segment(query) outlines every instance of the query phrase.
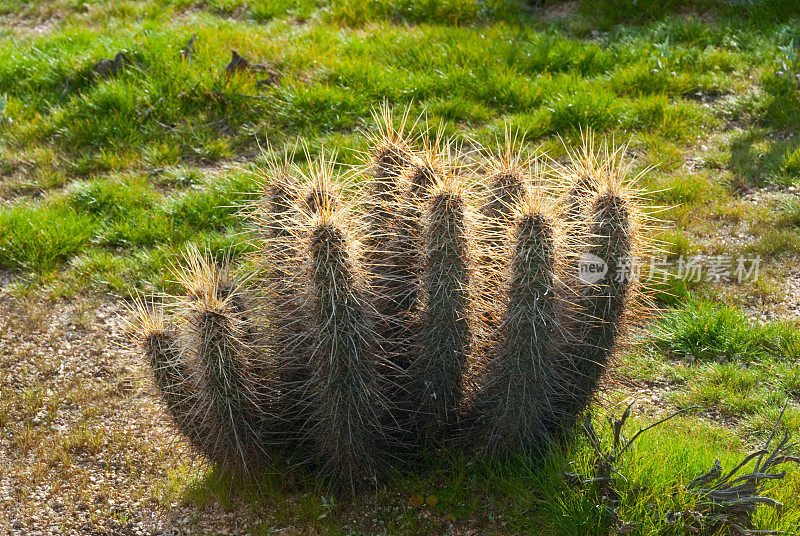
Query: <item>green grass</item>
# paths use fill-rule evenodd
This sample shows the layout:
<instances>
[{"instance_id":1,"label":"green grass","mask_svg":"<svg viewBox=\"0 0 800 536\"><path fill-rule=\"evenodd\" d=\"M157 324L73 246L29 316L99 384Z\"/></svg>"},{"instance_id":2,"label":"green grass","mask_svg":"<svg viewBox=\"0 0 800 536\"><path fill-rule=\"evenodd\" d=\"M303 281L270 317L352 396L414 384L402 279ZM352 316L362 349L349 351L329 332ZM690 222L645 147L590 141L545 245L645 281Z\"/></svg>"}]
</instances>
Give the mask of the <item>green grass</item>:
<instances>
[{"instance_id":1,"label":"green grass","mask_svg":"<svg viewBox=\"0 0 800 536\"><path fill-rule=\"evenodd\" d=\"M800 357L800 335L795 324L787 323L771 323L760 325L739 309L734 307L707 302L691 301L681 307L670 311L654 326L652 344L659 349L681 358L700 361L737 362L751 362L771 358L797 361Z\"/></svg>"},{"instance_id":2,"label":"green grass","mask_svg":"<svg viewBox=\"0 0 800 536\"><path fill-rule=\"evenodd\" d=\"M427 109L432 126L449 121L448 132L468 133L480 141L492 141L506 122L526 132L533 143L552 148L554 136L587 127L625 137L636 134L659 141L651 158L659 161L658 144L685 144L721 122L721 116L696 100L696 93L737 95L755 73L764 86L763 98L752 104L759 123L771 117L767 130L784 127L787 119L777 117L792 93L772 76L786 33L782 25L765 34L737 18L715 27L675 18L651 26L631 27L598 41L586 39L580 21L542 23L512 2L375 1L320 4L305 2L214 2L165 26L164 20L179 15L187 4L162 1L145 10L141 2L99 3L86 10L79 4L38 2L26 7L7 1L4 11L38 14L51 10L62 20L55 31L32 35L15 28L0 37L0 94L7 95L4 116L13 121L3 131L0 155L13 176L8 196L35 188L47 191L75 180L150 182L153 187L179 185L164 168L186 169L200 164L215 166L237 155L257 155L257 143L266 138L279 145L300 135L316 147L363 141L357 130L369 123L370 108L385 99L397 105L412 105L412 114ZM38 262L29 259L30 235L16 233L8 239L14 252L0 256L0 268L54 269L90 248L153 247L167 237L174 242L207 230L219 216L211 205L198 206L194 214L170 230L165 210L142 226L145 212L132 199L130 209L104 215L100 234L65 244L42 240ZM746 151L744 159L755 164L739 173L758 184L766 172L784 182L793 174L792 152L782 148L771 173ZM259 73L228 75L223 70L231 49L268 66L277 83L261 85ZM104 79L90 75L93 63L124 49L133 62L115 77ZM705 193L687 177L667 202L696 203ZM192 34L198 35L192 61L183 61L177 52ZM171 204L171 191L155 191L152 206ZM59 180L46 178L55 171Z\"/></svg>"},{"instance_id":3,"label":"green grass","mask_svg":"<svg viewBox=\"0 0 800 536\"><path fill-rule=\"evenodd\" d=\"M55 270L65 261L77 259L84 271L90 266L98 268L98 280L109 277L122 263L114 262L114 254L130 258L140 252L154 260L158 248L171 247L177 251L189 239L210 244L215 236L229 235L228 243L234 238L233 230L238 224L236 213L254 188L252 175L241 173L197 190L178 191L167 197L161 196L145 181L135 178L114 180L102 179L74 182L61 196L50 201L40 208L25 205L0 214L0 263L8 267L32 271L41 275ZM92 251L89 256L105 260L99 263L88 263L79 254ZM170 259L165 257L154 269L163 271ZM143 271L141 275L144 282L147 271ZM126 290L117 285L115 290Z\"/></svg>"},{"instance_id":4,"label":"green grass","mask_svg":"<svg viewBox=\"0 0 800 536\"><path fill-rule=\"evenodd\" d=\"M371 498L367 504L355 505L319 494L312 483L301 479L289 480L273 475L242 481L213 469L192 482L180 492L182 501L198 508L213 501L232 508L240 501L248 505L248 515L241 520L253 534L267 534L277 526L293 525L306 527L318 534L436 534L460 528L499 533L556 535L577 534L599 535L608 533L594 485L572 486L563 474L570 471L590 477L596 457L588 443L580 438L565 452L553 454L543 461L482 459L477 461L455 454L429 461L423 476L403 474L397 476L388 489ZM690 417L679 417L667 425L655 428L642 435L620 461L616 487L620 497L619 516L623 522L636 522L633 534L686 534L681 524L674 526L665 525L663 519L667 511L688 510L697 506L696 498L686 493L685 487L692 479L708 470L717 458L728 471L742 459L742 443L718 428ZM788 466L788 476L778 485L768 485L769 494L777 499L790 502L800 486L800 472ZM789 528L800 519L799 511L786 511L778 518L763 507L756 516L761 527ZM595 423L604 444L611 443L611 433L599 414ZM629 437L646 422L634 418L625 431ZM691 438L679 430L689 427L694 431Z\"/></svg>"},{"instance_id":5,"label":"green grass","mask_svg":"<svg viewBox=\"0 0 800 536\"><path fill-rule=\"evenodd\" d=\"M670 403L683 408L698 406L692 414L724 419L734 432L751 446L767 437L785 403L790 401L781 428L795 435L800 432L800 411L797 406L799 374L797 364L800 357L800 332L796 323L784 322L756 323L738 308L690 299L683 305L669 311L656 322L643 347L623 353L618 374L636 381L670 386L663 394Z\"/></svg>"},{"instance_id":6,"label":"green grass","mask_svg":"<svg viewBox=\"0 0 800 536\"><path fill-rule=\"evenodd\" d=\"M800 147L800 139L796 134L792 134L783 139L774 139L771 135L770 130L762 128L753 128L737 136L732 145L729 165L735 180L744 183L763 185L772 183L791 186L798 182L798 147Z\"/></svg>"},{"instance_id":7,"label":"green grass","mask_svg":"<svg viewBox=\"0 0 800 536\"><path fill-rule=\"evenodd\" d=\"M0 213L0 261L4 267L43 272L51 270L64 261L69 259L88 245L96 224L93 218L79 213L61 201L48 206L38 207L22 206Z\"/></svg>"},{"instance_id":8,"label":"green grass","mask_svg":"<svg viewBox=\"0 0 800 536\"><path fill-rule=\"evenodd\" d=\"M743 4L715 0L579 0L580 9L588 16L591 16L596 24L606 29L618 24L639 24L656 21L667 17L682 9L691 12L695 10L712 14L717 18L724 20L729 17L746 19L755 25L768 25L780 22L797 15L797 6L791 1L787 2L780 0L764 0ZM694 33L702 35L703 31L702 27L695 23ZM696 21L689 20L689 25Z\"/></svg>"}]
</instances>

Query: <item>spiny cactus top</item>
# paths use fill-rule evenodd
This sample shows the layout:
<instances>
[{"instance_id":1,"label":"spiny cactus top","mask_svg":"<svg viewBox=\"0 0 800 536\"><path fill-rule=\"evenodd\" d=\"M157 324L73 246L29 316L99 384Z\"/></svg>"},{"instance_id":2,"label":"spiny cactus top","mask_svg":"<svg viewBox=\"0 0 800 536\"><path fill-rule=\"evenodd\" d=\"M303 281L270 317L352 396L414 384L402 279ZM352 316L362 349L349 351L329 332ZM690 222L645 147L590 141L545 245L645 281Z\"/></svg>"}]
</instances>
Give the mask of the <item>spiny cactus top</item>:
<instances>
[{"instance_id":1,"label":"spiny cactus top","mask_svg":"<svg viewBox=\"0 0 800 536\"><path fill-rule=\"evenodd\" d=\"M596 153L590 141L574 154L574 167L545 166L524 156L510 135L500 155L462 161L451 144L410 138L384 108L372 150L358 179L342 188L333 159L324 155L303 169L292 163L293 153L270 162L261 199L254 203L249 219L253 225L257 272L244 276L227 265L219 267L194 251L180 279L187 292L170 314L140 305L136 323L139 340L176 427L209 459L233 470L252 471L286 459L316 471L332 486L354 491L373 485L392 468L445 445L477 452L536 454L567 437L594 394L617 343L637 288L633 266L640 248L640 207L625 181L618 153ZM603 268L588 278L579 270L587 260Z\"/></svg>"}]
</instances>

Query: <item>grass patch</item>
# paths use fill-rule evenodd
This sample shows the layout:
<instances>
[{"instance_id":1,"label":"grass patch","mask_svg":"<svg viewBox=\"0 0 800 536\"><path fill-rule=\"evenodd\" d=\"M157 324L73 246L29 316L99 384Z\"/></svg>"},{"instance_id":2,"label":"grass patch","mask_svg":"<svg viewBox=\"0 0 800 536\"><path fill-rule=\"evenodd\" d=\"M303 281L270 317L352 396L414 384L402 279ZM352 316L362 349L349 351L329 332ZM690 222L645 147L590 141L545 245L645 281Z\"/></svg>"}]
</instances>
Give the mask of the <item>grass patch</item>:
<instances>
[{"instance_id":1,"label":"grass patch","mask_svg":"<svg viewBox=\"0 0 800 536\"><path fill-rule=\"evenodd\" d=\"M53 200L28 202L25 215L62 219L45 232L14 231L0 258L0 266L31 276L31 271L56 268L91 249L111 253L127 248L151 249L167 243L174 247L198 233L237 233L228 211L210 206L233 204L235 195L214 190L205 194L183 190L205 183L198 166L217 166L236 157L252 158L265 137L275 146L302 136L311 147L365 144L359 129L370 124L370 108L383 100L428 113L429 126L445 125L445 132L492 143L505 122L526 132L530 141L559 157L559 135L571 140L579 128L592 128L624 140L633 136L646 161L659 164L660 184L649 184L658 203L689 207L726 194L724 184L683 171L685 146L719 125L718 114L702 100L710 96L748 94L737 106L749 109L755 124L733 142L730 159L716 155L717 167L726 161L737 180L755 184L793 181L798 156L795 138L759 146L792 121L792 78L771 75L786 57L785 30L779 27L766 31L745 16L717 9L725 21L716 26L669 16L676 10L708 7L681 2L644 5L635 15L625 2L602 1L593 15L586 13L561 22L532 15L516 2L390 0L311 2L305 0L213 1L186 13L186 2L166 0L148 4L100 2L87 7L70 2L19 3L8 0L1 11L40 18L53 13L61 22L50 31L32 34L13 29L0 36L0 93L3 97L3 132L0 137L1 171L15 176L0 195L12 197L53 193ZM595 24L612 12L636 23L600 37L587 35L586 24ZM95 63L123 49L130 60L116 75L105 78L91 74ZM260 68L230 75L224 69L233 48ZM76 197L85 183L110 198L82 201ZM193 33L198 35L190 62L177 53ZM0 208L8 222L27 218L17 208ZM80 225L83 231L59 240L52 234ZM117 209L98 212L92 203L115 202ZM744 92L755 72L761 90ZM668 216L677 218L688 208L676 208Z\"/></svg>"},{"instance_id":2,"label":"grass patch","mask_svg":"<svg viewBox=\"0 0 800 536\"><path fill-rule=\"evenodd\" d=\"M800 232L795 229L778 229L772 228L767 230L758 238L757 242L747 247L745 252L765 257L784 257L789 256L793 259L800 251Z\"/></svg>"},{"instance_id":3,"label":"grass patch","mask_svg":"<svg viewBox=\"0 0 800 536\"><path fill-rule=\"evenodd\" d=\"M729 167L734 176L734 180L741 184L750 184L758 186L763 186L767 184L776 184L790 186L798 183L797 161L800 157L797 153L800 148L800 137L794 134L786 136L777 137L773 135L771 130L756 127L736 136L731 145L731 157L729 163Z\"/></svg>"},{"instance_id":4,"label":"grass patch","mask_svg":"<svg viewBox=\"0 0 800 536\"><path fill-rule=\"evenodd\" d=\"M766 25L779 23L797 15L794 4L780 0L767 0L738 4L713 0L602 0L596 1L580 0L579 5L582 12L596 24L607 29L619 24L642 24L671 18L679 14L710 15L720 21L747 19L755 25ZM699 37L710 33L707 28L693 17L683 23L693 35Z\"/></svg>"},{"instance_id":5,"label":"grass patch","mask_svg":"<svg viewBox=\"0 0 800 536\"><path fill-rule=\"evenodd\" d=\"M652 344L660 350L681 358L700 361L735 362L747 363L769 358L792 360L800 359L800 334L794 324L780 323L757 324L740 309L710 302L693 301L673 311L669 311L654 327Z\"/></svg>"},{"instance_id":6,"label":"grass patch","mask_svg":"<svg viewBox=\"0 0 800 536\"><path fill-rule=\"evenodd\" d=\"M580 438L564 452L554 453L543 460L517 459L469 459L457 454L450 454L427 462L424 475L401 474L368 504L355 504L315 493L312 483L289 484L273 474L243 482L212 469L183 489L181 499L196 507L216 501L224 505L234 505L241 501L249 505L250 511L246 524L253 523L252 533L266 533L278 526L293 525L312 527L317 534L332 534L377 532L384 534L433 534L469 528L500 533L563 535L608 533L607 522L593 486L571 487L562 474L566 471L590 475L595 461L594 453L586 441ZM681 417L668 424L648 431L625 456L617 486L620 497L619 517L624 521L636 522L636 534L680 534L681 526L670 526L664 523L664 512L692 509L698 504L696 498L685 492L685 486L720 458L724 468L731 469L740 461L742 444L738 439L710 424L691 417ZM791 527L799 517L796 511L789 511L779 518L764 512L759 515L759 527ZM788 466L789 474L780 487L771 487L770 494L789 499L800 482L796 470ZM596 427L603 431L604 415L596 415ZM600 441L611 442L610 432L605 429ZM629 426L633 429L646 423L635 419ZM688 437L682 430L693 429L693 437Z\"/></svg>"},{"instance_id":7,"label":"grass patch","mask_svg":"<svg viewBox=\"0 0 800 536\"><path fill-rule=\"evenodd\" d=\"M59 264L84 248L89 242L96 227L96 221L91 217L79 213L62 202L58 202L46 207L37 207L25 206L6 211L0 212L0 265L7 268L45 273L56 268Z\"/></svg>"},{"instance_id":8,"label":"grass patch","mask_svg":"<svg viewBox=\"0 0 800 536\"><path fill-rule=\"evenodd\" d=\"M213 183L202 189L178 191L169 197L162 197L141 177L122 177L76 182L60 197L46 202L44 208L26 205L0 214L0 267L44 275L73 260L74 273L79 279L64 284L78 288L82 283L130 293L141 287L152 288L151 284L157 280L156 288L163 290L164 283L170 279L170 265L188 241L213 250L228 248L233 254L243 252L242 240L236 239L238 221L237 212L249 195L245 193L254 189L253 179L245 172ZM152 277L159 272L163 274L159 277Z\"/></svg>"},{"instance_id":9,"label":"grass patch","mask_svg":"<svg viewBox=\"0 0 800 536\"><path fill-rule=\"evenodd\" d=\"M745 367L742 363L710 363L695 370L687 379L686 388L675 395L674 399L680 406L698 405L703 408L714 407L725 416L732 417L752 416L770 408L780 408L790 395L795 376L793 364L771 360L765 360ZM791 408L786 423L794 423L795 408ZM789 392L783 388L787 383L790 387ZM770 428L760 429L761 434Z\"/></svg>"}]
</instances>

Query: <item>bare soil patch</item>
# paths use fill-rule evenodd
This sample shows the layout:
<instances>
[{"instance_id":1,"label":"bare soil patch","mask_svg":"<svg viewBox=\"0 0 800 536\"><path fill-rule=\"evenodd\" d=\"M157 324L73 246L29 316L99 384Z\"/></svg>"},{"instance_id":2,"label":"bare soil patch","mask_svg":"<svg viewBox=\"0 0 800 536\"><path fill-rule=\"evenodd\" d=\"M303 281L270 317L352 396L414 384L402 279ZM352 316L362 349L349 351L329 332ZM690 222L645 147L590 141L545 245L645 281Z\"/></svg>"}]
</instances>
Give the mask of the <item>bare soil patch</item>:
<instances>
[{"instance_id":1,"label":"bare soil patch","mask_svg":"<svg viewBox=\"0 0 800 536\"><path fill-rule=\"evenodd\" d=\"M178 496L186 484L206 472L202 462L193 458L184 442L177 438L155 395L145 363L126 346L120 304L79 299L56 303L25 301L0 294L0 533L13 535L78 534L142 535L235 532L237 520L217 503L189 512Z\"/></svg>"}]
</instances>

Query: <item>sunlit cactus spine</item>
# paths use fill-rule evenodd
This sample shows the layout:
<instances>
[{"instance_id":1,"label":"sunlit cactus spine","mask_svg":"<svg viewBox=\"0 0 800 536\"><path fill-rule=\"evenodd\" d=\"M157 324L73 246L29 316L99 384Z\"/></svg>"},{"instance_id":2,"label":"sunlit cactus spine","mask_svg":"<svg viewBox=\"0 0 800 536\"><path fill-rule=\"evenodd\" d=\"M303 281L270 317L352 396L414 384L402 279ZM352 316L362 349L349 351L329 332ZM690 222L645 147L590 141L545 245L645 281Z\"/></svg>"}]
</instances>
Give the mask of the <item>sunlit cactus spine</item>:
<instances>
[{"instance_id":1,"label":"sunlit cactus spine","mask_svg":"<svg viewBox=\"0 0 800 536\"><path fill-rule=\"evenodd\" d=\"M413 154L406 130L407 113L399 118L399 124L395 126L395 118L390 108L384 105L375 117L378 125L377 132L371 135L371 149L368 162L367 197L367 206L366 216L369 221L378 226L387 224L397 216L397 202L402 192L402 186L399 179L404 170L409 164Z\"/></svg>"},{"instance_id":2,"label":"sunlit cactus spine","mask_svg":"<svg viewBox=\"0 0 800 536\"><path fill-rule=\"evenodd\" d=\"M153 304L138 303L132 328L153 368L155 382L177 427L195 448L211 460L228 469L249 474L267 464L268 422L263 411L271 394L268 387L254 376L261 358L258 352L258 336L250 321L248 299L242 286L228 271L227 267L210 263L195 250L191 249L186 253L189 269L176 274L187 295L178 301L174 318L169 323Z\"/></svg>"},{"instance_id":3,"label":"sunlit cactus spine","mask_svg":"<svg viewBox=\"0 0 800 536\"><path fill-rule=\"evenodd\" d=\"M408 350L404 343L409 334L407 312L410 307L408 298L412 293L411 287L417 282L409 278L407 245L399 237L397 230L401 225L401 214L406 185L403 175L414 157L406 131L407 112L399 120L399 125L395 125L395 118L390 108L384 105L375 117L378 125L377 132L371 135L372 148L367 163L365 220L367 224L365 241L367 250L364 261L375 300L378 327L383 337L383 349L388 359L394 366L393 383L400 383L397 374L402 374L408 366Z\"/></svg>"},{"instance_id":4,"label":"sunlit cactus spine","mask_svg":"<svg viewBox=\"0 0 800 536\"><path fill-rule=\"evenodd\" d=\"M390 231L390 240L392 255L391 261L393 269L393 308L392 313L401 327L401 335L407 339L419 307L418 296L420 288L423 230L423 218L428 199L435 182L446 174L443 157L427 140L423 140L423 147L411 155L398 180L400 191L397 201L397 214ZM414 351L413 347L405 345L400 348L404 355L397 358L404 371L410 362Z\"/></svg>"},{"instance_id":5,"label":"sunlit cactus spine","mask_svg":"<svg viewBox=\"0 0 800 536\"><path fill-rule=\"evenodd\" d=\"M559 365L551 368L552 384L557 386L550 394L552 411L544 416L548 441L561 440L568 434L597 391L602 375L610 364L629 317L640 311L636 306L642 299L637 273L637 259L647 252L649 246L642 234L644 217L637 193L628 183L629 164L623 162L622 148L611 152L605 143L597 150L592 135L587 135L578 151L571 152L572 168L560 168L559 173L567 188L560 200L566 240L576 245L565 255L564 283L571 291L566 298L563 319L564 332L556 361Z\"/></svg>"},{"instance_id":6,"label":"sunlit cactus spine","mask_svg":"<svg viewBox=\"0 0 800 536\"><path fill-rule=\"evenodd\" d=\"M528 181L528 175L531 162L521 152L521 139L506 129L504 142L498 155L486 155L488 198L484 205L482 210L486 217L486 223L489 227L488 237L492 243L501 239L510 226L514 224L514 212L517 202L524 198L529 188Z\"/></svg>"},{"instance_id":7,"label":"sunlit cactus spine","mask_svg":"<svg viewBox=\"0 0 800 536\"><path fill-rule=\"evenodd\" d=\"M420 150L413 152L400 177L401 195L399 196L398 223L393 232L393 239L400 254L398 261L406 282L406 291L412 296L404 298L407 304L413 303L413 297L417 291L418 285L416 280L419 274L421 253L421 243L423 231L423 218L427 201L432 189L442 178L454 171L449 168L450 147L442 141L442 135L440 131L434 140L422 139Z\"/></svg>"},{"instance_id":8,"label":"sunlit cactus spine","mask_svg":"<svg viewBox=\"0 0 800 536\"><path fill-rule=\"evenodd\" d=\"M270 179L263 184L261 196L254 212L253 216L259 219L258 229L266 241L277 241L288 238L292 220L298 208L298 186L295 180L293 166L294 150L281 159L275 156L267 156L267 169L260 172ZM273 253L279 257L285 255L284 251L276 249Z\"/></svg>"},{"instance_id":9,"label":"sunlit cactus spine","mask_svg":"<svg viewBox=\"0 0 800 536\"><path fill-rule=\"evenodd\" d=\"M267 155L267 168L260 171L264 181L261 198L255 203L250 218L259 239L254 264L260 268L261 276L257 278L260 304L259 319L264 325L263 350L268 368L262 375L273 377L275 393L273 411L278 439L295 448L300 442L302 425L306 422L310 395L308 391L311 371L307 324L303 303L301 273L303 262L298 247L298 237L295 231L303 214L314 211L319 204L318 200L325 199L325 204L333 201L309 178L300 184L293 162L294 150L283 155Z\"/></svg>"},{"instance_id":10,"label":"sunlit cactus spine","mask_svg":"<svg viewBox=\"0 0 800 536\"><path fill-rule=\"evenodd\" d=\"M504 132L505 138L498 145L496 154L486 151L481 161L485 175L484 182L486 189L480 210L481 216L479 238L482 242L480 265L483 276L479 282L481 286L478 290L484 303L489 304L489 308L486 312L486 319L489 329L496 330L499 323L503 305L500 301L504 296L498 290L498 285L502 285L511 253L508 246L515 226L515 216L520 203L531 191L533 179L535 161L523 153L522 139L507 127Z\"/></svg>"},{"instance_id":11,"label":"sunlit cactus spine","mask_svg":"<svg viewBox=\"0 0 800 536\"><path fill-rule=\"evenodd\" d=\"M568 224L578 223L582 221L586 210L588 210L587 203L589 203L592 197L597 191L597 178L584 173L569 177L568 188L561 197L560 201L563 221Z\"/></svg>"},{"instance_id":12,"label":"sunlit cactus spine","mask_svg":"<svg viewBox=\"0 0 800 536\"><path fill-rule=\"evenodd\" d=\"M134 308L132 323L136 338L135 343L139 345L152 370L155 384L176 427L195 445L201 442L203 430L202 421L194 410L197 403L197 392L192 382L192 371L183 360L178 335L174 327L168 325L160 311L151 304L141 302Z\"/></svg>"},{"instance_id":13,"label":"sunlit cactus spine","mask_svg":"<svg viewBox=\"0 0 800 536\"><path fill-rule=\"evenodd\" d=\"M307 214L317 214L324 210L336 210L342 201L342 194L340 186L338 184L330 182L329 177L319 174L313 174L307 177L299 186L299 194L301 206L301 210Z\"/></svg>"},{"instance_id":14,"label":"sunlit cactus spine","mask_svg":"<svg viewBox=\"0 0 800 536\"><path fill-rule=\"evenodd\" d=\"M590 396L595 392L600 377L607 367L623 328L626 308L637 290L635 249L637 245L636 230L636 206L620 183L607 176L600 184L597 192L592 198L589 211L588 246L584 249L583 262L592 262L605 267L605 273L597 280L581 281L577 302L579 307L578 315L573 321L576 337L572 340L568 351L574 360L576 373L572 381L574 397L571 403L573 412L582 410L588 405Z\"/></svg>"},{"instance_id":15,"label":"sunlit cactus spine","mask_svg":"<svg viewBox=\"0 0 800 536\"><path fill-rule=\"evenodd\" d=\"M180 319L188 360L196 367L198 404L194 410L203 420L206 431L201 450L223 466L248 472L265 465L264 400L269 394L259 378L254 377L254 370L260 369L257 336L249 318L250 308L244 285L231 274L226 261L221 267L211 262L195 250L190 250L188 261L191 270L179 274L179 280L187 291L188 298L180 304Z\"/></svg>"}]
</instances>

